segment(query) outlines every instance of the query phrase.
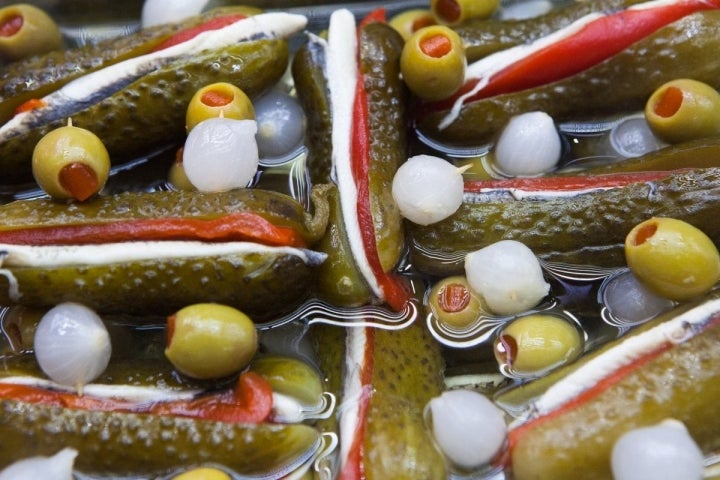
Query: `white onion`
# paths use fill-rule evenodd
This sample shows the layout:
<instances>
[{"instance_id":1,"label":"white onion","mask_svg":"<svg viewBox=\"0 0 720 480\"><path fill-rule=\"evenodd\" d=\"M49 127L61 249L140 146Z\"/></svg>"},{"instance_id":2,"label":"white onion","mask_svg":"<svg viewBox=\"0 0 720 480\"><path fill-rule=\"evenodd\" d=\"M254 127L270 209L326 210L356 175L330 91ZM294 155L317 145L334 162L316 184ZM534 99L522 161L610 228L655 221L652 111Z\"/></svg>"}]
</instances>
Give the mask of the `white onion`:
<instances>
[{"instance_id":1,"label":"white onion","mask_svg":"<svg viewBox=\"0 0 720 480\"><path fill-rule=\"evenodd\" d=\"M296 150L302 144L305 128L305 120L304 113L297 99L278 89L273 89L253 103L258 129L257 138L259 154L265 160L283 159Z\"/></svg>"},{"instance_id":2,"label":"white onion","mask_svg":"<svg viewBox=\"0 0 720 480\"><path fill-rule=\"evenodd\" d=\"M455 465L467 470L474 470L487 465L500 450L505 442L507 429L503 413L486 397L476 392L468 390L450 390L431 400L429 404L432 417L432 429L437 443L444 454Z\"/></svg>"},{"instance_id":3,"label":"white onion","mask_svg":"<svg viewBox=\"0 0 720 480\"><path fill-rule=\"evenodd\" d=\"M393 179L392 188L392 195L399 208L401 215L413 222L422 225L426 225L440 221L452 215L462 205L463 195L463 184L462 171L450 163L440 158L428 155L419 155L410 158L398 169Z\"/></svg>"},{"instance_id":4,"label":"white onion","mask_svg":"<svg viewBox=\"0 0 720 480\"><path fill-rule=\"evenodd\" d=\"M141 16L141 24L142 28L165 23L177 22L186 18L200 13L210 0L146 0L143 5Z\"/></svg>"},{"instance_id":5,"label":"white onion","mask_svg":"<svg viewBox=\"0 0 720 480\"><path fill-rule=\"evenodd\" d=\"M501 173L511 176L533 176L552 170L557 164L561 155L561 140L552 118L544 112L535 111L518 115L512 118L504 128L495 147L495 163L497 168Z\"/></svg>"},{"instance_id":6,"label":"white onion","mask_svg":"<svg viewBox=\"0 0 720 480\"><path fill-rule=\"evenodd\" d=\"M503 240L466 255L465 262L466 277L471 288L483 298L492 312L499 315L511 315L525 311L535 306L548 294L550 286L544 279L542 269L536 256L529 248L520 242L512 240Z\"/></svg>"},{"instance_id":7,"label":"white onion","mask_svg":"<svg viewBox=\"0 0 720 480\"><path fill-rule=\"evenodd\" d=\"M39 322L34 339L34 349L37 360L42 370L56 383L79 388L98 377L107 367L111 353L110 336L103 322L95 312L79 303L61 303L48 311Z\"/></svg>"},{"instance_id":8,"label":"white onion","mask_svg":"<svg viewBox=\"0 0 720 480\"><path fill-rule=\"evenodd\" d=\"M653 426L635 429L628 432L619 438L612 449L612 467L614 480L639 480L649 478L671 480L699 480L703 478L703 454L682 423L676 420L669 419Z\"/></svg>"},{"instance_id":9,"label":"white onion","mask_svg":"<svg viewBox=\"0 0 720 480\"><path fill-rule=\"evenodd\" d=\"M73 467L75 459L78 454L77 450L70 448L65 448L54 455L50 456L41 456L31 457L19 460L8 466L0 472L0 480L36 479L51 480L73 480Z\"/></svg>"},{"instance_id":10,"label":"white onion","mask_svg":"<svg viewBox=\"0 0 720 480\"><path fill-rule=\"evenodd\" d=\"M257 132L257 123L253 120L237 120L225 118L211 118L198 123L189 133L183 149L183 165L189 181L200 191L215 192L247 187L257 172L259 161L258 147L255 136Z\"/></svg>"}]
</instances>

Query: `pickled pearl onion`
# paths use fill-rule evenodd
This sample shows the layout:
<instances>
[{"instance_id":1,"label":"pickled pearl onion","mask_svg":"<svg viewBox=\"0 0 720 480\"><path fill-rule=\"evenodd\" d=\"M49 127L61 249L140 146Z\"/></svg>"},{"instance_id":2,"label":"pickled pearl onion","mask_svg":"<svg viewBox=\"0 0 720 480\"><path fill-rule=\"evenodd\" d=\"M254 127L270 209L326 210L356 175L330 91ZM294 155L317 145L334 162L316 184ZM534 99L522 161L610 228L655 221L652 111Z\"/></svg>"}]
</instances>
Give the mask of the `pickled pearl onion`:
<instances>
[{"instance_id":1,"label":"pickled pearl onion","mask_svg":"<svg viewBox=\"0 0 720 480\"><path fill-rule=\"evenodd\" d=\"M0 472L0 480L8 480L41 478L63 480L61 479L73 480L73 467L75 459L78 454L77 450L68 447L63 449L51 456L36 456L18 460L7 467Z\"/></svg>"},{"instance_id":2,"label":"pickled pearl onion","mask_svg":"<svg viewBox=\"0 0 720 480\"><path fill-rule=\"evenodd\" d=\"M468 254L465 260L466 277L471 288L483 298L493 313L500 315L513 315L527 310L537 305L548 294L550 286L544 279L543 274L539 261L535 255L526 245L514 240L502 240Z\"/></svg>"},{"instance_id":3,"label":"pickled pearl onion","mask_svg":"<svg viewBox=\"0 0 720 480\"><path fill-rule=\"evenodd\" d=\"M419 155L410 158L397 171L393 179L392 188L392 195L402 215L409 220L420 225L426 225L438 222L454 214L463 202L463 185L462 171L443 159L427 155Z\"/></svg>"},{"instance_id":4,"label":"pickled pearl onion","mask_svg":"<svg viewBox=\"0 0 720 480\"><path fill-rule=\"evenodd\" d=\"M613 476L615 480L639 480L647 478L653 478L695 480L703 478L703 454L682 423L676 420L668 419L656 425L632 430L621 436L615 444L611 454Z\"/></svg>"},{"instance_id":5,"label":"pickled pearl onion","mask_svg":"<svg viewBox=\"0 0 720 480\"><path fill-rule=\"evenodd\" d=\"M74 387L81 389L83 385L97 378L107 367L111 353L110 336L100 317L92 310L80 304L68 302L58 305L47 312L39 322L34 339L34 350L39 365L49 378L62 385Z\"/></svg>"},{"instance_id":6,"label":"pickled pearl onion","mask_svg":"<svg viewBox=\"0 0 720 480\"><path fill-rule=\"evenodd\" d=\"M176 22L191 16L199 14L209 2L209 0L189 0L173 1L169 2L165 0L146 0L143 5L141 17L141 27L145 28L159 24Z\"/></svg>"},{"instance_id":7,"label":"pickled pearl onion","mask_svg":"<svg viewBox=\"0 0 720 480\"><path fill-rule=\"evenodd\" d=\"M188 179L199 191L214 192L247 187L256 174L259 164L259 156L256 138L257 124L254 120L236 120L225 118L211 118L201 122L190 131L186 140L183 151L183 165Z\"/></svg>"},{"instance_id":8,"label":"pickled pearl onion","mask_svg":"<svg viewBox=\"0 0 720 480\"><path fill-rule=\"evenodd\" d=\"M547 172L555 168L560 159L562 149L560 136L551 117L544 112L537 111L520 114L512 118L502 131L495 148L495 160L497 169L502 173L512 176L533 176Z\"/></svg>"},{"instance_id":9,"label":"pickled pearl onion","mask_svg":"<svg viewBox=\"0 0 720 480\"><path fill-rule=\"evenodd\" d=\"M488 465L504 445L507 433L507 428L503 413L488 399L479 393L468 390L450 390L431 400L428 405L432 416L432 427L436 442L445 455L453 464L464 469L473 470Z\"/></svg>"}]
</instances>

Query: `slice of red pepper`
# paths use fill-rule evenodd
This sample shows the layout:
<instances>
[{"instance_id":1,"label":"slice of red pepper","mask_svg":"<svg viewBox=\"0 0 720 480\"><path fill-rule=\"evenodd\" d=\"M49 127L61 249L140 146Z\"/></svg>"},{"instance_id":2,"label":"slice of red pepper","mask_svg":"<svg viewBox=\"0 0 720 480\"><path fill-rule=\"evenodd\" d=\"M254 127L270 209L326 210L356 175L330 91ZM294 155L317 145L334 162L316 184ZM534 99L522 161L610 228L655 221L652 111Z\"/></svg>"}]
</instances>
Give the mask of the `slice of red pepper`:
<instances>
[{"instance_id":1,"label":"slice of red pepper","mask_svg":"<svg viewBox=\"0 0 720 480\"><path fill-rule=\"evenodd\" d=\"M152 52L160 51L187 41L190 40L200 34L208 31L221 29L236 22L247 18L247 16L242 14L234 14L214 18L197 26L183 30L173 35L155 47Z\"/></svg>"},{"instance_id":2,"label":"slice of red pepper","mask_svg":"<svg viewBox=\"0 0 720 480\"><path fill-rule=\"evenodd\" d=\"M207 395L190 400L178 400L150 403L139 403L109 398L100 398L18 384L0 383L0 398L9 399L22 402L80 410L131 413L145 413L158 415L184 417L232 423L260 423L266 421L270 416L273 404L272 389L269 383L259 374L249 371L241 374L234 390Z\"/></svg>"},{"instance_id":3,"label":"slice of red pepper","mask_svg":"<svg viewBox=\"0 0 720 480\"><path fill-rule=\"evenodd\" d=\"M174 240L229 241L251 241L272 246L282 246L305 247L306 243L300 233L291 227L277 226L258 214L250 212L238 212L211 219L170 217L164 218L135 219L119 222L84 225L66 225L28 228L0 231L0 243L30 245L49 245L94 244L128 241Z\"/></svg>"},{"instance_id":4,"label":"slice of red pepper","mask_svg":"<svg viewBox=\"0 0 720 480\"><path fill-rule=\"evenodd\" d=\"M608 372L606 376L592 386L558 408L519 425L508 432L508 448L509 454L503 460L509 462L514 448L523 435L534 428L575 408L591 400L632 373L639 370L664 352L676 346L672 341L668 340L651 351L647 352L630 363ZM701 330L694 332L697 334L720 323L720 315L715 314L708 322L703 325Z\"/></svg>"},{"instance_id":5,"label":"slice of red pepper","mask_svg":"<svg viewBox=\"0 0 720 480\"><path fill-rule=\"evenodd\" d=\"M383 292L385 302L396 311L401 311L410 297L410 292L401 278L384 271L381 264L377 247L374 224L370 202L370 192L369 175L371 160L371 138L369 120L369 106L362 73L359 69L355 92L351 137L351 166L357 191L357 218L367 261L375 277ZM385 12L382 8L370 13L360 24L358 31L365 25L372 22L385 21Z\"/></svg>"},{"instance_id":6,"label":"slice of red pepper","mask_svg":"<svg viewBox=\"0 0 720 480\"><path fill-rule=\"evenodd\" d=\"M501 94L514 92L543 85L569 77L608 59L663 27L695 12L720 8L719 0L683 0L672 3L660 3L656 6L644 8L630 8L600 17L587 23L580 30L518 60L492 76L486 85L471 97L463 101L467 103ZM452 98L435 104L433 108L441 109L448 108L461 96L472 90L480 79L470 79Z\"/></svg>"},{"instance_id":7,"label":"slice of red pepper","mask_svg":"<svg viewBox=\"0 0 720 480\"><path fill-rule=\"evenodd\" d=\"M680 170L673 171L653 171L626 173L619 173L595 175L555 176L493 180L465 181L463 190L468 193L478 193L489 190L520 190L537 192L546 191L564 192L606 188L620 187L634 183L642 183L660 180Z\"/></svg>"}]
</instances>

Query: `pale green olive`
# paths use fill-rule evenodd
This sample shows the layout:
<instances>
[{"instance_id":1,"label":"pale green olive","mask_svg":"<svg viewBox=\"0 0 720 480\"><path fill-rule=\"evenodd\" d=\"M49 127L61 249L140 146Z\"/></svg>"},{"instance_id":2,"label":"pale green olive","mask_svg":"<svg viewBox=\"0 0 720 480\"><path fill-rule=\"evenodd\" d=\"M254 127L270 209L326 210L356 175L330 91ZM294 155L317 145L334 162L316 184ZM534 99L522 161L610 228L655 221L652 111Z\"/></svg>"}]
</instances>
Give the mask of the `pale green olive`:
<instances>
[{"instance_id":1,"label":"pale green olive","mask_svg":"<svg viewBox=\"0 0 720 480\"><path fill-rule=\"evenodd\" d=\"M494 342L494 352L501 369L519 376L540 374L574 360L582 353L584 346L584 341L577 326L566 319L554 314L532 314L515 319L503 328Z\"/></svg>"},{"instance_id":2,"label":"pale green olive","mask_svg":"<svg viewBox=\"0 0 720 480\"><path fill-rule=\"evenodd\" d=\"M16 61L34 55L60 49L62 45L62 37L59 28L55 22L45 11L28 4L14 4L0 9L0 60L9 61Z\"/></svg>"},{"instance_id":3,"label":"pale green olive","mask_svg":"<svg viewBox=\"0 0 720 480\"><path fill-rule=\"evenodd\" d=\"M105 184L109 176L110 166L110 158L107 150L102 141L92 132L83 128L75 127L69 120L68 125L53 130L41 138L35 147L32 158L32 171L37 184L50 196L57 199L73 199L84 201L99 192Z\"/></svg>"},{"instance_id":4,"label":"pale green olive","mask_svg":"<svg viewBox=\"0 0 720 480\"><path fill-rule=\"evenodd\" d=\"M190 101L186 114L186 131L189 132L201 121L222 116L226 118L238 120L255 120L255 114L253 105L249 97L238 87L226 82L218 82L201 88L196 92Z\"/></svg>"},{"instance_id":5,"label":"pale green olive","mask_svg":"<svg viewBox=\"0 0 720 480\"><path fill-rule=\"evenodd\" d=\"M271 385L273 391L292 397L304 404L314 406L319 404L322 400L322 396L324 391L322 379L316 370L308 364L298 359L285 356L270 355L257 358L250 364L250 369L264 377Z\"/></svg>"},{"instance_id":6,"label":"pale green olive","mask_svg":"<svg viewBox=\"0 0 720 480\"><path fill-rule=\"evenodd\" d=\"M178 371L192 378L207 379L227 377L240 371L250 363L258 348L258 338L254 323L247 315L232 307L211 303L200 303L183 308L168 318L168 344L164 354Z\"/></svg>"},{"instance_id":7,"label":"pale green olive","mask_svg":"<svg viewBox=\"0 0 720 480\"><path fill-rule=\"evenodd\" d=\"M720 93L708 84L690 79L677 79L664 84L655 91L646 103L645 112L646 119L653 133L667 142L676 143L720 134Z\"/></svg>"},{"instance_id":8,"label":"pale green olive","mask_svg":"<svg viewBox=\"0 0 720 480\"><path fill-rule=\"evenodd\" d=\"M628 234L625 241L625 254L627 263L634 276L656 293L672 300L685 301L706 293L720 280L720 255L715 244L703 231L688 223L674 218L654 217L638 224Z\"/></svg>"},{"instance_id":9,"label":"pale green olive","mask_svg":"<svg viewBox=\"0 0 720 480\"><path fill-rule=\"evenodd\" d=\"M177 152L174 160L171 164L168 174L168 183L178 190L189 191L193 191L197 190L192 184L188 178L183 165L182 156L183 150L181 147Z\"/></svg>"},{"instance_id":10,"label":"pale green olive","mask_svg":"<svg viewBox=\"0 0 720 480\"><path fill-rule=\"evenodd\" d=\"M453 26L473 18L478 18L482 19L490 17L498 8L500 4L499 0L431 0L431 10L435 19L439 23Z\"/></svg>"},{"instance_id":11,"label":"pale green olive","mask_svg":"<svg viewBox=\"0 0 720 480\"><path fill-rule=\"evenodd\" d=\"M436 22L431 12L427 9L411 9L402 12L390 18L388 24L401 34L401 35L406 42L417 30L429 26L434 25Z\"/></svg>"},{"instance_id":12,"label":"pale green olive","mask_svg":"<svg viewBox=\"0 0 720 480\"><path fill-rule=\"evenodd\" d=\"M173 480L232 480L229 474L219 469L208 467L199 467L185 472L173 477Z\"/></svg>"},{"instance_id":13,"label":"pale green olive","mask_svg":"<svg viewBox=\"0 0 720 480\"><path fill-rule=\"evenodd\" d=\"M467 62L463 43L458 34L448 27L441 25L434 25L417 30L405 43L401 56L401 70L403 79L411 91L423 99L433 101L445 99L455 94L464 82L465 72Z\"/></svg>"},{"instance_id":14,"label":"pale green olive","mask_svg":"<svg viewBox=\"0 0 720 480\"><path fill-rule=\"evenodd\" d=\"M452 276L438 281L429 292L427 299L429 309L438 321L454 328L467 328L477 320L481 314L489 312L480 297L473 292L464 276Z\"/></svg>"}]
</instances>

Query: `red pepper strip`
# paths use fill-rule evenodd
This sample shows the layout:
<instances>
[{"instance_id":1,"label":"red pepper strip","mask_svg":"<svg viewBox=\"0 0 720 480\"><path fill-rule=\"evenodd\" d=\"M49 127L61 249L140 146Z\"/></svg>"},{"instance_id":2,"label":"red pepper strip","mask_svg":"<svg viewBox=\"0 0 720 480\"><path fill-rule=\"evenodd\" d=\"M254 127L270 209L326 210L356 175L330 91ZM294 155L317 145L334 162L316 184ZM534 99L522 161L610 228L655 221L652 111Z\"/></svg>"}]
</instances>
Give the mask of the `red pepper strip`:
<instances>
[{"instance_id":1,"label":"red pepper strip","mask_svg":"<svg viewBox=\"0 0 720 480\"><path fill-rule=\"evenodd\" d=\"M358 404L357 423L352 439L352 443L348 451L348 455L337 480L365 480L364 465L364 439L367 420L367 414L371 398L373 369L374 365L374 328L364 327L361 329L351 328L347 335L364 335L365 339L363 346L363 357L359 372L362 392L357 400ZM354 343L348 338L347 345Z\"/></svg>"},{"instance_id":2,"label":"red pepper strip","mask_svg":"<svg viewBox=\"0 0 720 480\"><path fill-rule=\"evenodd\" d=\"M719 0L685 0L670 4L663 4L649 8L631 8L612 14L602 16L582 27L579 31L521 59L492 76L486 86L465 101L467 103L500 94L514 92L547 84L574 75L615 55L663 27L688 15L699 11L720 8ZM479 80L473 78L463 86L460 91L449 100L443 101L438 107L450 106L459 96L471 90Z\"/></svg>"},{"instance_id":3,"label":"red pepper strip","mask_svg":"<svg viewBox=\"0 0 720 480\"><path fill-rule=\"evenodd\" d=\"M372 11L362 19L358 26L358 29L361 29L365 26L371 23L375 22L386 23L386 10L383 8L379 8Z\"/></svg>"},{"instance_id":4,"label":"red pepper strip","mask_svg":"<svg viewBox=\"0 0 720 480\"><path fill-rule=\"evenodd\" d=\"M407 287L400 278L384 271L380 262L376 241L375 230L370 203L369 171L370 167L370 130L368 118L368 102L362 74L358 73L353 110L351 156L353 176L357 189L357 217L367 261L385 297L384 299L390 307L397 311L402 310L404 306L411 296Z\"/></svg>"},{"instance_id":5,"label":"red pepper strip","mask_svg":"<svg viewBox=\"0 0 720 480\"><path fill-rule=\"evenodd\" d=\"M630 363L611 372L601 380L568 402L554 410L520 425L510 431L508 437L510 454L522 436L531 429L545 422L562 415L568 411L580 406L596 397L607 389L618 383L628 376L656 358L661 354L674 346L673 342L667 341L655 349L647 353ZM720 323L720 315L716 314L701 327L703 331ZM511 456L507 456L504 460L509 461Z\"/></svg>"},{"instance_id":6,"label":"red pepper strip","mask_svg":"<svg viewBox=\"0 0 720 480\"><path fill-rule=\"evenodd\" d=\"M246 15L238 14L222 16L210 20L200 25L178 32L161 43L152 50L152 52L157 52L190 40L198 35L207 31L216 30L223 28L247 17Z\"/></svg>"},{"instance_id":7,"label":"red pepper strip","mask_svg":"<svg viewBox=\"0 0 720 480\"><path fill-rule=\"evenodd\" d=\"M620 187L630 184L654 181L662 179L678 171L649 171L645 172L606 174L600 175L556 176L525 178L519 178L503 180L493 180L465 181L463 190L468 193L479 193L484 190L492 190L513 189L537 192L546 191L564 191L585 190L597 188L607 188Z\"/></svg>"},{"instance_id":8,"label":"red pepper strip","mask_svg":"<svg viewBox=\"0 0 720 480\"><path fill-rule=\"evenodd\" d=\"M190 218L149 218L88 225L68 225L28 228L0 231L0 243L30 245L50 245L95 244L126 241L157 240L245 241L251 241L273 246L282 246L305 247L306 243L300 233L291 227L277 226L261 216L250 212L238 212L212 219Z\"/></svg>"},{"instance_id":9,"label":"red pepper strip","mask_svg":"<svg viewBox=\"0 0 720 480\"><path fill-rule=\"evenodd\" d=\"M80 410L131 413L144 413L165 416L175 416L233 423L258 423L268 420L273 404L271 385L261 376L253 372L245 372L240 375L235 390L208 395L191 400L175 400L152 403L139 403L108 398L99 398L17 384L0 383L0 397L22 402Z\"/></svg>"},{"instance_id":10,"label":"red pepper strip","mask_svg":"<svg viewBox=\"0 0 720 480\"><path fill-rule=\"evenodd\" d=\"M46 102L41 99L30 99L19 105L14 111L14 115L18 115L18 114L30 111L47 106L47 102Z\"/></svg>"}]
</instances>

